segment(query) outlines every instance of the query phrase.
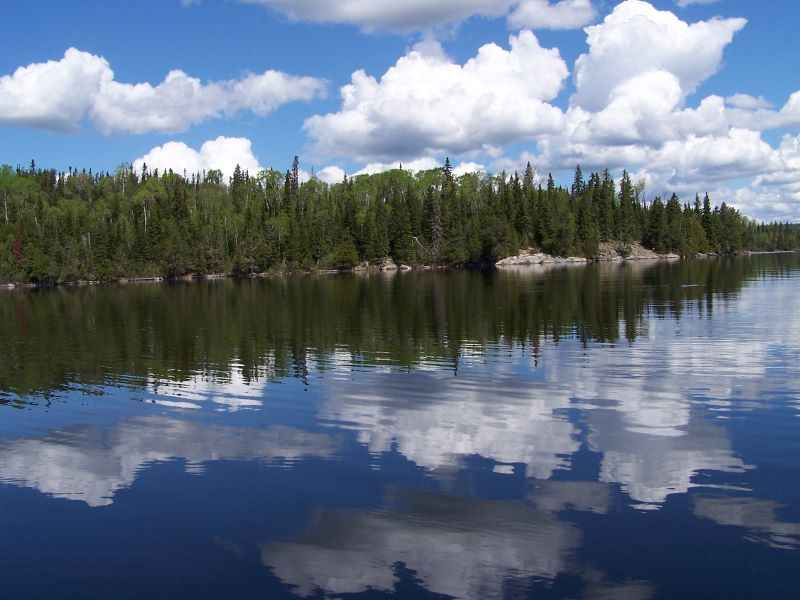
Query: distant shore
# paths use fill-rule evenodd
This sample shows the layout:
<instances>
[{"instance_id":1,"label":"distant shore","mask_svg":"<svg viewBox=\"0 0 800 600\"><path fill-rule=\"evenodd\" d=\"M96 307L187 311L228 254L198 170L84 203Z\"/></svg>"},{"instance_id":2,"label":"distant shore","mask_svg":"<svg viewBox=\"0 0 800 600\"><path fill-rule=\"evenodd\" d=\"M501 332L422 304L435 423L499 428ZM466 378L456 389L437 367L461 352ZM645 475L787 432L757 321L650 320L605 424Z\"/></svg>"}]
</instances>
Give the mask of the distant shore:
<instances>
[{"instance_id":1,"label":"distant shore","mask_svg":"<svg viewBox=\"0 0 800 600\"><path fill-rule=\"evenodd\" d=\"M700 260L724 257L743 257L768 255L799 254L800 250L755 251L744 250L731 255L716 253L697 253L687 258L673 253L656 253L637 244L632 245L631 252L626 255L610 250L611 244L601 245L601 253L594 258L550 256L533 249L522 250L519 254L501 259L494 264L450 266L446 265L398 265L389 257L377 263L362 263L353 267L333 269L329 268L309 269L279 268L264 272L245 274L231 272L199 274L191 273L175 277L155 276L124 277L105 280L81 280L57 282L45 284L31 283L0 282L0 291L28 290L67 287L121 286L132 285L209 281L230 279L241 280L265 279L302 276L348 274L391 274L395 273L494 269L498 271L540 266L558 266L661 261Z\"/></svg>"}]
</instances>

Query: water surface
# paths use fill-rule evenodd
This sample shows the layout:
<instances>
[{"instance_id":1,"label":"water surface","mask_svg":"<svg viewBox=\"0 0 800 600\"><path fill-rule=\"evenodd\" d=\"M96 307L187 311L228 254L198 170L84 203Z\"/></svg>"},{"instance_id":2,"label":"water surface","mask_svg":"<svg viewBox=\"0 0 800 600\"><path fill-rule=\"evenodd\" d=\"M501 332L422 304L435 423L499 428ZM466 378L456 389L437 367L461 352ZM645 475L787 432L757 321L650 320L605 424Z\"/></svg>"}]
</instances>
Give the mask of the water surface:
<instances>
[{"instance_id":1,"label":"water surface","mask_svg":"<svg viewBox=\"0 0 800 600\"><path fill-rule=\"evenodd\" d=\"M387 276L343 276L2 293L0 303L0 598L464 598L795 598L800 547L800 256L778 255L694 262L523 269L496 273L404 273Z\"/></svg>"}]
</instances>

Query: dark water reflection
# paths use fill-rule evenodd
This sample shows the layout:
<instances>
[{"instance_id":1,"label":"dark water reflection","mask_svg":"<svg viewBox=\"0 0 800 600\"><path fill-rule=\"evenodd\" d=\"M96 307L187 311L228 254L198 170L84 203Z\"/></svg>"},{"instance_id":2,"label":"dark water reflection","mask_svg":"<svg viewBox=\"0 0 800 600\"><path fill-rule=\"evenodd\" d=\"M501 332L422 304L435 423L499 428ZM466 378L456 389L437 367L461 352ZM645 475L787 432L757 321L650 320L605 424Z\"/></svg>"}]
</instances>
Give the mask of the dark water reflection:
<instances>
[{"instance_id":1,"label":"dark water reflection","mask_svg":"<svg viewBox=\"0 0 800 600\"><path fill-rule=\"evenodd\" d=\"M254 282L66 290L0 294L0 550L1 597L92 598L160 597L549 598L796 597L795 575L800 556L800 257L787 255L666 264L608 265L496 273L402 274L386 277L315 277Z\"/></svg>"}]
</instances>

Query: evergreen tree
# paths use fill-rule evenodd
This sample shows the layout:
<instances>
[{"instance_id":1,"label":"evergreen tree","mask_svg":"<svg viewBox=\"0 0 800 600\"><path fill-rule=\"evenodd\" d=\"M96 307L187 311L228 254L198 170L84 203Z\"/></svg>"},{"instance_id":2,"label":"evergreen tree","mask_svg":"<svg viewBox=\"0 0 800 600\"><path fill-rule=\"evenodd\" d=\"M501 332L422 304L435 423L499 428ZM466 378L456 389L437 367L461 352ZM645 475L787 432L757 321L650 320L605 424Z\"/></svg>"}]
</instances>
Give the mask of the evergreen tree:
<instances>
[{"instance_id":1,"label":"evergreen tree","mask_svg":"<svg viewBox=\"0 0 800 600\"><path fill-rule=\"evenodd\" d=\"M578 226L578 237L580 244L581 255L587 257L596 257L599 250L600 234L598 224L595 216L595 212L590 199L590 195L584 194L579 201Z\"/></svg>"},{"instance_id":2,"label":"evergreen tree","mask_svg":"<svg viewBox=\"0 0 800 600\"><path fill-rule=\"evenodd\" d=\"M585 185L582 172L580 165L579 164L576 168L572 186L571 191L571 196L573 200L577 200L584 193L585 189Z\"/></svg>"},{"instance_id":3,"label":"evergreen tree","mask_svg":"<svg viewBox=\"0 0 800 600\"><path fill-rule=\"evenodd\" d=\"M714 227L711 202L708 193L706 193L703 204L702 219L702 224L707 238L712 244L715 243Z\"/></svg>"},{"instance_id":4,"label":"evergreen tree","mask_svg":"<svg viewBox=\"0 0 800 600\"><path fill-rule=\"evenodd\" d=\"M667 247L669 251L676 252L684 252L686 245L686 234L684 230L684 223L682 210L677 195L673 194L666 207L667 235Z\"/></svg>"},{"instance_id":5,"label":"evergreen tree","mask_svg":"<svg viewBox=\"0 0 800 600\"><path fill-rule=\"evenodd\" d=\"M617 236L620 242L625 245L629 245L637 238L636 231L634 197L634 189L628 173L624 171L620 185L619 198L619 204L616 221Z\"/></svg>"},{"instance_id":6,"label":"evergreen tree","mask_svg":"<svg viewBox=\"0 0 800 600\"><path fill-rule=\"evenodd\" d=\"M427 259L434 263L438 262L442 248L443 234L441 211L439 200L435 194L433 188L429 187L426 194L424 206L423 235L428 256Z\"/></svg>"},{"instance_id":7,"label":"evergreen tree","mask_svg":"<svg viewBox=\"0 0 800 600\"><path fill-rule=\"evenodd\" d=\"M666 252L668 248L667 233L668 227L667 214L663 203L660 197L656 197L649 209L647 230L643 240L644 245L658 252Z\"/></svg>"}]
</instances>

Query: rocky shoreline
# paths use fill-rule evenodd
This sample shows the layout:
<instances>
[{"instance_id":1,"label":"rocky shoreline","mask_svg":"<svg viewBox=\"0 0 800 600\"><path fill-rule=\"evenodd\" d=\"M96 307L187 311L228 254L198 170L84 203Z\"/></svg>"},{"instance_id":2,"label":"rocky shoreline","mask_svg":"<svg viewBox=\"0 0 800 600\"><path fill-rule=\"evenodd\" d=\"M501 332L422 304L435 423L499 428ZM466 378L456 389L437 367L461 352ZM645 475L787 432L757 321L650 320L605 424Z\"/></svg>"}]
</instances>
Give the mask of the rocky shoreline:
<instances>
[{"instance_id":1,"label":"rocky shoreline","mask_svg":"<svg viewBox=\"0 0 800 600\"><path fill-rule=\"evenodd\" d=\"M659 254L636 243L623 247L621 245L610 242L605 242L600 244L598 255L594 258L576 257L561 257L549 255L532 248L521 251L518 255L505 258L494 264L498 268L503 268L536 265L569 264L584 264L592 262L617 262L655 260L680 260L681 256L671 253Z\"/></svg>"},{"instance_id":2,"label":"rocky shoreline","mask_svg":"<svg viewBox=\"0 0 800 600\"><path fill-rule=\"evenodd\" d=\"M173 278L161 276L126 277L106 281L84 280L61 282L48 285L41 285L34 283L24 283L0 282L0 292L21 289L34 289L50 287L82 287L106 285L155 284L175 282L213 281L227 279L265 279L298 275L333 275L347 273L360 275L384 273L389 274L414 271L421 272L452 270L452 267L441 265L417 265L397 264L388 257L378 263L363 262L351 268L298 270L290 269L278 269L246 275L231 273L188 274ZM672 253L659 254L636 243L624 248L612 242L600 243L599 253L595 258L553 256L532 248L524 249L517 255L508 257L496 262L493 266L499 270L542 265L552 266L584 265L595 262L680 261L682 256ZM792 254L800 252L800 251L742 251L739 256L751 256L777 254ZM692 258L703 259L719 257L719 253L698 253Z\"/></svg>"}]
</instances>

